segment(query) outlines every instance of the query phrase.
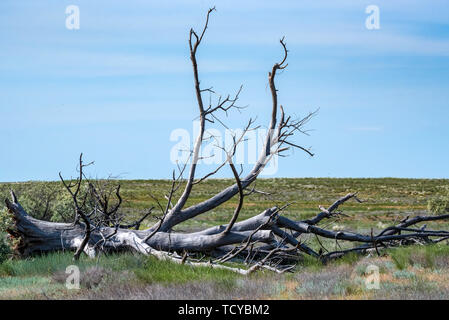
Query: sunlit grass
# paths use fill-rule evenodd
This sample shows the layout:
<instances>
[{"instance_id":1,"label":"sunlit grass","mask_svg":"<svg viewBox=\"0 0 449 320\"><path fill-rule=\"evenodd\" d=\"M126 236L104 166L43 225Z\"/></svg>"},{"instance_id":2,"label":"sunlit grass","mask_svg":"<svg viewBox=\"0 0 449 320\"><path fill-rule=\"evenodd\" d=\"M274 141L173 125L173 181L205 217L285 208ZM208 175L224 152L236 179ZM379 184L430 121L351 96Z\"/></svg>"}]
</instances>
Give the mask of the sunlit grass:
<instances>
[{"instance_id":1,"label":"sunlit grass","mask_svg":"<svg viewBox=\"0 0 449 320\"><path fill-rule=\"evenodd\" d=\"M208 267L195 267L177 264L169 261L160 261L153 257L148 257L143 267L135 270L135 273L140 280L148 284L155 283L175 283L180 284L192 281L218 281L220 284L232 286L239 275L231 271L220 269L216 269Z\"/></svg>"},{"instance_id":2,"label":"sunlit grass","mask_svg":"<svg viewBox=\"0 0 449 320\"><path fill-rule=\"evenodd\" d=\"M391 249L389 251L390 256L398 269L403 270L410 266L416 266L416 265L432 269L439 267L445 266L449 266L449 246L446 244L433 244L435 245L417 246L413 246Z\"/></svg>"},{"instance_id":3,"label":"sunlit grass","mask_svg":"<svg viewBox=\"0 0 449 320\"><path fill-rule=\"evenodd\" d=\"M73 252L55 252L22 259L16 259L8 260L0 264L0 276L5 275L20 277L31 276L49 276L58 271L65 271L68 266L75 265L81 270L84 270L89 267L100 266L115 271L137 268L143 265L144 257L138 255L134 255L130 253L102 255L98 258L92 259L83 255L77 262L73 261Z\"/></svg>"}]
</instances>

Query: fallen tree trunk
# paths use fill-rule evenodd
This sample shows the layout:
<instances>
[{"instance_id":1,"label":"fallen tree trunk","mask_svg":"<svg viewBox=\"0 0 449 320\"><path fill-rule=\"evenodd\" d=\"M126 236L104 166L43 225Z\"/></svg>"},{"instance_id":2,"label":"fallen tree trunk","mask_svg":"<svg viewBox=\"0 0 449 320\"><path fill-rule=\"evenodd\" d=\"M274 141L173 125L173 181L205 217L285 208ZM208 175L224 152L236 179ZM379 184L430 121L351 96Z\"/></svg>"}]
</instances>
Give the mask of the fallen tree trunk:
<instances>
[{"instance_id":1,"label":"fallen tree trunk","mask_svg":"<svg viewBox=\"0 0 449 320\"><path fill-rule=\"evenodd\" d=\"M21 255L27 256L37 252L43 252L65 250L77 250L84 238L85 226L82 222L78 224L49 222L36 219L27 214L15 197L13 195L13 202L6 200L6 204L15 222L14 228L7 229L11 235L19 240L19 246L16 248ZM224 235L219 232L222 228L218 228L216 233L210 231L194 233L178 233L156 232L145 244L157 250L168 251L196 251L205 252L222 246L241 243L245 241L251 236L253 241L271 244L276 241L271 230L260 230L254 233L248 227L255 222L251 219L249 224L243 223L236 225L231 232ZM93 229L86 250L89 255L93 255L92 251L101 248L105 250L129 250L142 251L142 241L151 233L151 229L145 230L135 230L107 227ZM263 220L257 220L262 224ZM246 229L241 227L247 225Z\"/></svg>"},{"instance_id":2,"label":"fallen tree trunk","mask_svg":"<svg viewBox=\"0 0 449 320\"><path fill-rule=\"evenodd\" d=\"M205 266L224 269L244 274L249 274L261 268L279 272L285 271L266 264L267 258L282 250L278 248L274 234L269 228L275 212L273 208L265 211L257 216L235 224L231 230L226 234L222 232L227 226L220 226L193 233L170 233L159 231L147 239L152 232L152 228L145 230L133 230L121 228L103 227L99 228L93 227L87 244L83 250L89 257L95 257L98 251L132 251L147 255L151 255L161 259L167 259L174 262L196 266ZM85 237L85 225L81 223L62 223L43 221L30 216L19 203L15 194L11 192L12 202L8 199L5 201L8 211L12 215L14 223L7 231L14 240L16 253L23 257L39 253L70 250L77 251ZM212 262L198 262L186 260L183 256L178 255L175 251L184 252L208 252L234 244L240 244L245 242L252 243L264 243L276 248L267 253L262 260L256 262L247 269L235 268ZM269 229L261 229L265 226ZM228 254L229 250L224 251Z\"/></svg>"}]
</instances>

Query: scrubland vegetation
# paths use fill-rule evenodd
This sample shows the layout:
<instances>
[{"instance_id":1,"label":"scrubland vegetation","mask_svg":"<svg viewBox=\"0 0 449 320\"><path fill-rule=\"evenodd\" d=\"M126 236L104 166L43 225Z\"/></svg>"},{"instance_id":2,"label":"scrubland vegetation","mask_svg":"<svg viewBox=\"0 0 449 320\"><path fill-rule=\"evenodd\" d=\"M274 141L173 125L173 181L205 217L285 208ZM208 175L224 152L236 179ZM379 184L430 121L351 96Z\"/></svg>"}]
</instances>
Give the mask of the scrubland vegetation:
<instances>
[{"instance_id":1,"label":"scrubland vegetation","mask_svg":"<svg viewBox=\"0 0 449 320\"><path fill-rule=\"evenodd\" d=\"M19 259L12 256L4 232L0 241L0 299L67 299L241 299L449 299L449 247L446 242L428 246L419 245L388 249L379 256L374 252L367 256L351 254L325 265L317 260L306 257L299 262L294 272L279 275L268 271L260 271L250 276L243 276L224 270L216 270L208 268L195 268L130 253L102 255L94 259L83 256L75 263L81 270L81 290L68 290L65 285L67 277L66 267L75 264L72 260L73 252L53 253ZM328 205L337 198L351 191L358 191L363 203L347 202L342 208L345 214L322 222L335 230L366 231L374 225L381 229L406 217L430 211L437 215L448 211L449 180L401 179L343 179L305 178L301 179L260 179L256 187L271 195L255 194L245 200L245 207L239 219L245 219L271 206L292 203L284 215L296 221L316 214L320 205ZM23 206L38 218L55 221L70 221L71 202L59 182L26 182L28 183L0 184L0 195L3 200L11 187L15 190ZM169 187L170 181L152 180L120 181L124 203L121 210L130 221L135 220L149 207L154 204L148 192L160 198ZM185 231L228 222L237 198L205 216L200 216L176 227ZM200 184L189 201L193 203L207 198L227 185L232 184L233 180L212 180L204 184ZM368 289L365 284L368 265L378 266L380 274L380 289ZM446 221L430 222L429 227L448 230L449 225ZM303 235L302 241L312 246L316 246L314 235ZM321 244L333 250L340 244L328 239ZM0 220L0 228L4 229L8 222L4 211ZM140 228L154 224L151 216Z\"/></svg>"}]
</instances>

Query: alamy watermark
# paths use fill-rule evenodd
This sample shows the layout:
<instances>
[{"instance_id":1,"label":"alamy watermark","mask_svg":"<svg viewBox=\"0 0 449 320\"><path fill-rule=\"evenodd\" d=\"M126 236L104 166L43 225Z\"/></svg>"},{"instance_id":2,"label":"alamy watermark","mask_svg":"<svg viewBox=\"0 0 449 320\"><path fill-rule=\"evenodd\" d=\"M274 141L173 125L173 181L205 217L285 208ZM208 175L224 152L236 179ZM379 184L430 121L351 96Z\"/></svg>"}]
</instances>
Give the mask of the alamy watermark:
<instances>
[{"instance_id":1,"label":"alamy watermark","mask_svg":"<svg viewBox=\"0 0 449 320\"><path fill-rule=\"evenodd\" d=\"M66 288L70 290L76 289L80 289L80 270L78 266L74 265L69 265L66 269L65 273L68 275L66 279Z\"/></svg>"},{"instance_id":2,"label":"alamy watermark","mask_svg":"<svg viewBox=\"0 0 449 320\"><path fill-rule=\"evenodd\" d=\"M380 276L379 267L371 264L367 266L365 273L366 276L365 281L365 288L369 290L376 289L376 290L380 288Z\"/></svg>"},{"instance_id":3,"label":"alamy watermark","mask_svg":"<svg viewBox=\"0 0 449 320\"><path fill-rule=\"evenodd\" d=\"M365 13L370 15L366 18L365 23L365 27L369 30L376 30L380 29L380 10L378 6L376 5L368 5L365 10Z\"/></svg>"},{"instance_id":4,"label":"alamy watermark","mask_svg":"<svg viewBox=\"0 0 449 320\"><path fill-rule=\"evenodd\" d=\"M197 164L212 165L220 165L227 160L227 156L225 150L231 150L234 144L234 138L243 135L243 140L236 145L233 163L236 165L253 165L257 163L259 156L264 150L266 137L269 133L269 129L259 128L254 130L234 129L225 129L222 131L214 128L204 130L204 142L202 146ZM182 164L191 162L191 152L193 144L198 136L199 132L199 121L194 121L192 133L185 129L179 128L172 131L170 135L170 141L175 143L172 147L170 153L170 161L174 164ZM278 158L277 154L273 154L261 174L264 175L273 175L277 173L278 169Z\"/></svg>"},{"instance_id":5,"label":"alamy watermark","mask_svg":"<svg viewBox=\"0 0 449 320\"><path fill-rule=\"evenodd\" d=\"M65 25L68 30L79 30L80 28L80 10L78 6L76 5L69 5L68 7L67 5L65 12L67 16L66 15Z\"/></svg>"}]
</instances>

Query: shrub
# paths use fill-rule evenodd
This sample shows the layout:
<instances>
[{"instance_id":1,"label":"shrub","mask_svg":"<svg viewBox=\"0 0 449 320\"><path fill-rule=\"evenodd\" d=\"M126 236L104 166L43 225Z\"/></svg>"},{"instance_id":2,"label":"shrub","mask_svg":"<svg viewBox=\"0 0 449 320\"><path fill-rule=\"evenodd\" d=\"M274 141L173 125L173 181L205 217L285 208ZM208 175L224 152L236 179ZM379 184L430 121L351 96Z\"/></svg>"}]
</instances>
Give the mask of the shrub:
<instances>
[{"instance_id":1,"label":"shrub","mask_svg":"<svg viewBox=\"0 0 449 320\"><path fill-rule=\"evenodd\" d=\"M0 278L3 277L15 276L14 270L11 264L11 262L9 259L8 261L4 261L1 263L0 264Z\"/></svg>"},{"instance_id":2,"label":"shrub","mask_svg":"<svg viewBox=\"0 0 449 320\"><path fill-rule=\"evenodd\" d=\"M0 234L0 264L4 262L8 258L11 253L11 251L8 243L6 239L6 236L1 233Z\"/></svg>"},{"instance_id":3,"label":"shrub","mask_svg":"<svg viewBox=\"0 0 449 320\"><path fill-rule=\"evenodd\" d=\"M29 214L38 219L59 222L67 222L72 220L74 209L71 196L62 188L60 184L51 182L33 182L35 183L28 184L26 189L21 192L20 197L20 203Z\"/></svg>"},{"instance_id":4,"label":"shrub","mask_svg":"<svg viewBox=\"0 0 449 320\"><path fill-rule=\"evenodd\" d=\"M96 266L86 268L81 274L80 277L80 283L81 287L85 288L90 289L97 287L102 281L104 277L105 277L110 273L106 269ZM69 275L63 270L61 270L56 272L51 276L52 280L58 283L65 284Z\"/></svg>"},{"instance_id":5,"label":"shrub","mask_svg":"<svg viewBox=\"0 0 449 320\"><path fill-rule=\"evenodd\" d=\"M13 222L11 215L8 212L6 208L2 209L0 209L0 234L5 234L5 233L8 228L12 226Z\"/></svg>"},{"instance_id":6,"label":"shrub","mask_svg":"<svg viewBox=\"0 0 449 320\"><path fill-rule=\"evenodd\" d=\"M88 268L82 273L81 278L81 286L90 289L96 287L100 284L104 277L108 275L109 272L103 268L102 267L94 266L95 267L90 267Z\"/></svg>"},{"instance_id":7,"label":"shrub","mask_svg":"<svg viewBox=\"0 0 449 320\"><path fill-rule=\"evenodd\" d=\"M399 279L412 279L416 278L416 274L413 272L405 270L398 270L394 272L393 277Z\"/></svg>"},{"instance_id":8,"label":"shrub","mask_svg":"<svg viewBox=\"0 0 449 320\"><path fill-rule=\"evenodd\" d=\"M429 211L435 214L445 214L449 213L449 192L444 196L440 196L429 200L427 206Z\"/></svg>"},{"instance_id":9,"label":"shrub","mask_svg":"<svg viewBox=\"0 0 449 320\"><path fill-rule=\"evenodd\" d=\"M7 259L11 252L10 246L7 238L6 229L11 226L12 220L8 213L6 209L2 209L4 210L0 210L0 264Z\"/></svg>"}]
</instances>

